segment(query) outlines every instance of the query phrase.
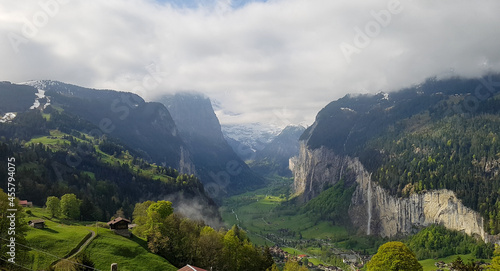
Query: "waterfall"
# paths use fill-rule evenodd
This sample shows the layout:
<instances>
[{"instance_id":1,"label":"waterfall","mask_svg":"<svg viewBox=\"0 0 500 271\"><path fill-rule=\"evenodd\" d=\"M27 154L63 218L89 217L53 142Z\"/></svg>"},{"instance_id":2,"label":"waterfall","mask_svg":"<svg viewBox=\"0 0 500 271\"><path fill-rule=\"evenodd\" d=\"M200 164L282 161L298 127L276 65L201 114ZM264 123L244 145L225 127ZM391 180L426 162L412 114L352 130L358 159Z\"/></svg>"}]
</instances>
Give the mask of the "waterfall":
<instances>
[{"instance_id":1,"label":"waterfall","mask_svg":"<svg viewBox=\"0 0 500 271\"><path fill-rule=\"evenodd\" d=\"M368 215L367 226L367 235L370 235L371 233L371 227L372 209L372 193L371 180L371 176L368 181L367 201L367 211Z\"/></svg>"}]
</instances>

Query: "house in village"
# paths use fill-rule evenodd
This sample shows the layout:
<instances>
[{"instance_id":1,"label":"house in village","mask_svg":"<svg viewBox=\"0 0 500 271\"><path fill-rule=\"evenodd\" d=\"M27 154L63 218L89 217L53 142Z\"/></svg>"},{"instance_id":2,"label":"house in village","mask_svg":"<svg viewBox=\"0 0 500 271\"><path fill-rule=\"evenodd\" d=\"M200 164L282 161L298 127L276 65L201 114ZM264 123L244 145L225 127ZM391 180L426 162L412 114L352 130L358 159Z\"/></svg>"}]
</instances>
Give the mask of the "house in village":
<instances>
[{"instance_id":1,"label":"house in village","mask_svg":"<svg viewBox=\"0 0 500 271\"><path fill-rule=\"evenodd\" d=\"M19 200L19 205L23 207L33 207L33 203L27 200Z\"/></svg>"},{"instance_id":2,"label":"house in village","mask_svg":"<svg viewBox=\"0 0 500 271\"><path fill-rule=\"evenodd\" d=\"M177 270L178 271L207 271L207 270L200 268L189 265L187 265L182 268Z\"/></svg>"},{"instance_id":3,"label":"house in village","mask_svg":"<svg viewBox=\"0 0 500 271\"><path fill-rule=\"evenodd\" d=\"M131 222L130 220L120 217L119 217L112 220L107 223L109 226L111 230L112 230L117 234L126 237L131 237L131 234L128 227Z\"/></svg>"},{"instance_id":4,"label":"house in village","mask_svg":"<svg viewBox=\"0 0 500 271\"><path fill-rule=\"evenodd\" d=\"M28 225L34 228L41 229L45 228L45 221L42 219L33 219L35 220L30 220L28 223Z\"/></svg>"}]
</instances>

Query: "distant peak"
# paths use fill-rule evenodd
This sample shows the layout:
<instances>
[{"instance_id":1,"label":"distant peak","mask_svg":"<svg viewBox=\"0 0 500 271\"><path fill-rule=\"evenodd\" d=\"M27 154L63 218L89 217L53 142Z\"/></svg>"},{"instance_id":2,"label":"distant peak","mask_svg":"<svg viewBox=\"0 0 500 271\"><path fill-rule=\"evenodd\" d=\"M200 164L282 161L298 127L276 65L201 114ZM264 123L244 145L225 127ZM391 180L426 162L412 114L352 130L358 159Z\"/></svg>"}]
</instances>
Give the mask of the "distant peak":
<instances>
[{"instance_id":1,"label":"distant peak","mask_svg":"<svg viewBox=\"0 0 500 271\"><path fill-rule=\"evenodd\" d=\"M304 126L300 125L290 125L286 126L283 130L284 131L299 131L303 130L302 131L306 129Z\"/></svg>"},{"instance_id":2,"label":"distant peak","mask_svg":"<svg viewBox=\"0 0 500 271\"><path fill-rule=\"evenodd\" d=\"M185 98L204 99L210 99L206 95L200 92L194 91L182 91L184 92L179 92L172 94L167 94L162 96L167 97Z\"/></svg>"}]
</instances>

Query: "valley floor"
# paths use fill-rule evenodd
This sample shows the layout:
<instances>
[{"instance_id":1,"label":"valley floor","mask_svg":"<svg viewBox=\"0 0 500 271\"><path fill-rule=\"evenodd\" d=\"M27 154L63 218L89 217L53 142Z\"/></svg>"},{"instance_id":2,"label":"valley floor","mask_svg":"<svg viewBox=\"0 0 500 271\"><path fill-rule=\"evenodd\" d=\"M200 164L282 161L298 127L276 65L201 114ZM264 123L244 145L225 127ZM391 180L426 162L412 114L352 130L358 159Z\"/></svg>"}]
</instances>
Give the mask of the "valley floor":
<instances>
[{"instance_id":1,"label":"valley floor","mask_svg":"<svg viewBox=\"0 0 500 271\"><path fill-rule=\"evenodd\" d=\"M245 230L253 243L262 246L278 247L292 258L307 258L310 264L328 266L337 266L347 270L359 268L369 260L370 256L377 252L378 247L389 240L360 234L343 226L334 225L330 222L320 220L312 214L302 212L297 206L287 203L287 194L292 180L280 178L275 178L268 187L234 196L225 200L220 210L223 218L227 225L235 224ZM425 270L437 270L435 263L441 261L449 264L459 256L466 262L475 258L472 254L465 255L455 255L444 258L420 260ZM485 263L492 260L484 260ZM450 270L445 267L443 270Z\"/></svg>"}]
</instances>

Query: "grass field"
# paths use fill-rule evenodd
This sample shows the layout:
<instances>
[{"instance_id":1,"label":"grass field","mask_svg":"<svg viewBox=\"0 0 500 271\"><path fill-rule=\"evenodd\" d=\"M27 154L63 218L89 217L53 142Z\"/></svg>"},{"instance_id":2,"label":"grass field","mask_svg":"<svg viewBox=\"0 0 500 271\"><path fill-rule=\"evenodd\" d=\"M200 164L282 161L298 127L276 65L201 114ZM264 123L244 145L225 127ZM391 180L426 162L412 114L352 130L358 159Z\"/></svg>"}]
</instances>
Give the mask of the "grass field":
<instances>
[{"instance_id":1,"label":"grass field","mask_svg":"<svg viewBox=\"0 0 500 271\"><path fill-rule=\"evenodd\" d=\"M97 236L90 244L84 252L89 253L91 259L95 264L95 268L102 270L109 270L111 263L117 263L120 271L150 270L151 271L174 271L178 269L172 265L165 259L157 255L148 252L147 247L147 242L135 236L130 239L116 235L110 230L100 228Z\"/></svg>"},{"instance_id":2,"label":"grass field","mask_svg":"<svg viewBox=\"0 0 500 271\"><path fill-rule=\"evenodd\" d=\"M27 232L26 238L29 247L32 249L29 253L30 261L32 264L31 269L36 270L46 269L50 264L58 259L66 256L70 251L74 249L83 238L89 234L87 227L81 226L71 226L58 223L45 219L46 229L35 229L30 227ZM35 219L40 217L29 216L27 220ZM37 208L29 208L33 210ZM41 212L33 212L37 214Z\"/></svg>"},{"instance_id":3,"label":"grass field","mask_svg":"<svg viewBox=\"0 0 500 271\"><path fill-rule=\"evenodd\" d=\"M285 237L299 240L300 238L309 239L315 239L340 238L348 236L347 230L343 227L335 226L328 222L317 222L307 214L298 214L293 212L289 212L276 208L286 200L282 197L266 194L267 189L263 189L252 192L249 192L241 195L235 196L225 202L225 206L220 209L224 220L229 225L238 224L243 228L249 232L249 235L253 242L259 245L269 244L269 240L262 239L267 234L275 234L288 235Z\"/></svg>"}]
</instances>

